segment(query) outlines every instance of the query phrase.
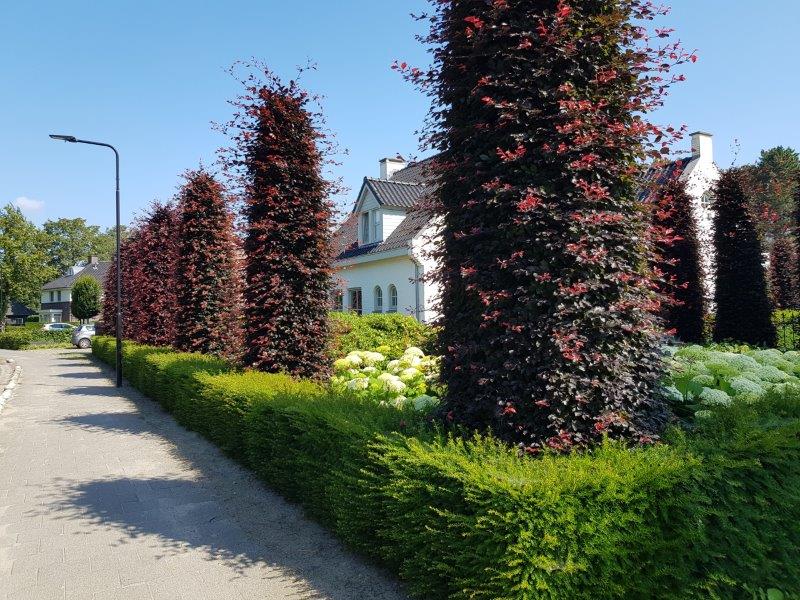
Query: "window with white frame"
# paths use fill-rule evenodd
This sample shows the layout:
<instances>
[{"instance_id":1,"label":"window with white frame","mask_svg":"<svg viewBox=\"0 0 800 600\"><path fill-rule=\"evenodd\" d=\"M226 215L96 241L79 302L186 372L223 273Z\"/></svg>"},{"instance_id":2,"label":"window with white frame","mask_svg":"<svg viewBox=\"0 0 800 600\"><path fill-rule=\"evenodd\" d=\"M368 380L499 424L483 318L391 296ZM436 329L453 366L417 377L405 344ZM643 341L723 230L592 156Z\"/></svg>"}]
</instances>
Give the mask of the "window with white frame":
<instances>
[{"instance_id":1,"label":"window with white frame","mask_svg":"<svg viewBox=\"0 0 800 600\"><path fill-rule=\"evenodd\" d=\"M380 211L376 210L372 212L372 224L373 228L371 240L377 242L382 240L382 232L381 215Z\"/></svg>"},{"instance_id":2,"label":"window with white frame","mask_svg":"<svg viewBox=\"0 0 800 600\"><path fill-rule=\"evenodd\" d=\"M49 300L51 303L55 301L54 299L55 297L55 293L52 291L50 291L49 294Z\"/></svg>"},{"instance_id":3,"label":"window with white frame","mask_svg":"<svg viewBox=\"0 0 800 600\"><path fill-rule=\"evenodd\" d=\"M378 313L383 313L383 294L382 290L380 286L376 286L374 290L374 303L373 312Z\"/></svg>"},{"instance_id":4,"label":"window with white frame","mask_svg":"<svg viewBox=\"0 0 800 600\"><path fill-rule=\"evenodd\" d=\"M62 291L60 290L59 289L56 293L58 303L62 301Z\"/></svg>"},{"instance_id":5,"label":"window with white frame","mask_svg":"<svg viewBox=\"0 0 800 600\"><path fill-rule=\"evenodd\" d=\"M362 292L361 288L354 288L349 290L349 310L356 313L356 314L361 315L363 310L362 307L363 306L362 301Z\"/></svg>"},{"instance_id":6,"label":"window with white frame","mask_svg":"<svg viewBox=\"0 0 800 600\"><path fill-rule=\"evenodd\" d=\"M361 238L362 244L368 244L370 241L370 212L366 212L361 214Z\"/></svg>"},{"instance_id":7,"label":"window with white frame","mask_svg":"<svg viewBox=\"0 0 800 600\"><path fill-rule=\"evenodd\" d=\"M389 305L388 312L397 312L398 304L398 294L396 286L392 284L388 287L389 301Z\"/></svg>"}]
</instances>

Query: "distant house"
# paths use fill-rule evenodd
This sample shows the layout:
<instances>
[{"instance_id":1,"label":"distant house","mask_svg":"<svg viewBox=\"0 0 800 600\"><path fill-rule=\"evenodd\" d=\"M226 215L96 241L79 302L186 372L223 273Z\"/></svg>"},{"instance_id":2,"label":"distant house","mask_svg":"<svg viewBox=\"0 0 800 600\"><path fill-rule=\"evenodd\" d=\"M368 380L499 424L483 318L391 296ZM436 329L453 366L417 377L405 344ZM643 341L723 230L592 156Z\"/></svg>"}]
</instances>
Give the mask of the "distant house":
<instances>
[{"instance_id":1,"label":"distant house","mask_svg":"<svg viewBox=\"0 0 800 600\"><path fill-rule=\"evenodd\" d=\"M352 211L335 233L336 255L335 261L336 285L334 309L365 313L398 312L414 316L424 323L437 318L438 285L424 276L436 268L436 261L428 255L438 233L429 213L424 210L422 201L433 188L425 170L430 159L408 165L401 157L380 159L380 177L365 177ZM710 206L713 187L721 174L713 160L713 142L711 133L697 132L692 134L692 155L648 171L649 178L662 184L677 174L686 184L687 192L692 198L701 239L702 259L706 274L706 294L713 296L712 216Z\"/></svg>"},{"instance_id":2,"label":"distant house","mask_svg":"<svg viewBox=\"0 0 800 600\"><path fill-rule=\"evenodd\" d=\"M81 277L87 275L96 279L102 286L106 275L112 263L111 261L98 261L97 257L92 256L86 265L79 265L70 268L67 274L45 284L42 289L40 319L41 323L50 323L76 321L71 311L72 288L75 282Z\"/></svg>"},{"instance_id":3,"label":"distant house","mask_svg":"<svg viewBox=\"0 0 800 600\"><path fill-rule=\"evenodd\" d=\"M704 286L705 295L709 301L713 299L714 292L713 213L711 207L714 187L720 176L720 171L714 161L712 134L700 131L691 134L691 155L671 162L659 168L651 168L648 174L648 179L662 185L677 176L685 184L687 193L691 197L695 219L698 226L702 265L705 277Z\"/></svg>"},{"instance_id":4,"label":"distant house","mask_svg":"<svg viewBox=\"0 0 800 600\"><path fill-rule=\"evenodd\" d=\"M352 212L339 228L336 235L337 255L335 261L337 291L333 308L361 313L400 313L415 316L420 322L429 322L437 317L438 285L423 278L437 264L427 256L427 248L436 232L429 214L420 208L420 202L431 189L425 175L425 161L408 165L401 157L380 160L380 178L365 177Z\"/></svg>"},{"instance_id":5,"label":"distant house","mask_svg":"<svg viewBox=\"0 0 800 600\"><path fill-rule=\"evenodd\" d=\"M16 325L20 326L25 324L27 318L36 314L34 310L31 309L19 302L11 300L5 316L5 321L7 325Z\"/></svg>"}]
</instances>

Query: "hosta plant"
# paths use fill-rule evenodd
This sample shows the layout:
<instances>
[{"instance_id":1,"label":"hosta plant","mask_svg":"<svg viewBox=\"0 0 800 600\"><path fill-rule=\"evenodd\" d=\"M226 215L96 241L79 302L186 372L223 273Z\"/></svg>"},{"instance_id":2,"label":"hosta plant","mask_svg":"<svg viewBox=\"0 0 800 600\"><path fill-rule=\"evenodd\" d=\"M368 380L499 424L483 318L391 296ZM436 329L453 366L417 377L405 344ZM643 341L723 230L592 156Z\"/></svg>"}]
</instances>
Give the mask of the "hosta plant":
<instances>
[{"instance_id":1,"label":"hosta plant","mask_svg":"<svg viewBox=\"0 0 800 600\"><path fill-rule=\"evenodd\" d=\"M417 347L408 347L399 359L390 360L386 355L387 348L380 347L375 351L354 351L334 362L334 374L331 381L333 388L382 403L401 407L410 404L417 410L426 411L438 405L440 392L437 383L439 375L439 357L427 356Z\"/></svg>"}]
</instances>

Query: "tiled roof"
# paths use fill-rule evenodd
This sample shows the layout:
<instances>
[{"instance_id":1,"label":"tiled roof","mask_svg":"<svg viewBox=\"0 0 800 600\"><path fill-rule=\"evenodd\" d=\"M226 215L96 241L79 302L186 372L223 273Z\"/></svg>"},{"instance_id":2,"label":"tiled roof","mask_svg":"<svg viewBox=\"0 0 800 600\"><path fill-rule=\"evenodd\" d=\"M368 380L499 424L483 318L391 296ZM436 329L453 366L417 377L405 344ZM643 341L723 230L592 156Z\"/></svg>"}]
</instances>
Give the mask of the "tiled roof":
<instances>
[{"instance_id":1,"label":"tiled roof","mask_svg":"<svg viewBox=\"0 0 800 600\"><path fill-rule=\"evenodd\" d=\"M427 171L435 157L431 157L421 161L415 162L396 172L391 176L391 181L405 183L429 184L431 177Z\"/></svg>"},{"instance_id":2,"label":"tiled roof","mask_svg":"<svg viewBox=\"0 0 800 600\"><path fill-rule=\"evenodd\" d=\"M9 305L6 315L8 317L25 317L30 316L35 314L36 312L19 302L12 300Z\"/></svg>"},{"instance_id":3,"label":"tiled roof","mask_svg":"<svg viewBox=\"0 0 800 600\"><path fill-rule=\"evenodd\" d=\"M358 246L358 214L353 214L341 225L335 236L337 253L336 260L340 260L389 251L407 247L409 243L430 221L430 215L424 210L412 210L394 231L382 242Z\"/></svg>"},{"instance_id":4,"label":"tiled roof","mask_svg":"<svg viewBox=\"0 0 800 600\"><path fill-rule=\"evenodd\" d=\"M84 275L88 275L96 279L102 286L106 275L111 266L111 261L104 261L94 264L89 264L83 269L77 273L70 275L65 275L43 285L42 290L71 288L77 279Z\"/></svg>"},{"instance_id":5,"label":"tiled roof","mask_svg":"<svg viewBox=\"0 0 800 600\"><path fill-rule=\"evenodd\" d=\"M373 194L380 205L392 208L398 208L407 209L412 208L425 194L428 188L424 185L415 183L397 182L399 181L369 178L365 178L365 184Z\"/></svg>"},{"instance_id":6,"label":"tiled roof","mask_svg":"<svg viewBox=\"0 0 800 600\"><path fill-rule=\"evenodd\" d=\"M694 157L687 157L670 162L665 165L650 167L645 177L646 184L654 184L657 186L663 186L675 177L680 177L692 161ZM651 192L652 185L645 185L640 194L640 199L644 199L648 197Z\"/></svg>"}]
</instances>

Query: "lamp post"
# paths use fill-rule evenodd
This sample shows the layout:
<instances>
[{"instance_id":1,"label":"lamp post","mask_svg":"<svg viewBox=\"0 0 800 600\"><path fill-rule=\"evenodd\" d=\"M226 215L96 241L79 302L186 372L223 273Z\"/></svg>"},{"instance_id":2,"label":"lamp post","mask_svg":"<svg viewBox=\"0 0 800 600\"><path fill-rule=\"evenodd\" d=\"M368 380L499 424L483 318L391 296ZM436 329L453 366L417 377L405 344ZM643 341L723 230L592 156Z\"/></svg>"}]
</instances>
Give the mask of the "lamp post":
<instances>
[{"instance_id":1,"label":"lamp post","mask_svg":"<svg viewBox=\"0 0 800 600\"><path fill-rule=\"evenodd\" d=\"M120 254L121 238L120 213L119 154L115 147L109 144L100 142L78 139L74 136L50 134L51 139L72 143L80 143L110 148L114 152L116 171L116 383L117 387L122 387L122 310L121 303L122 297L121 258Z\"/></svg>"}]
</instances>

